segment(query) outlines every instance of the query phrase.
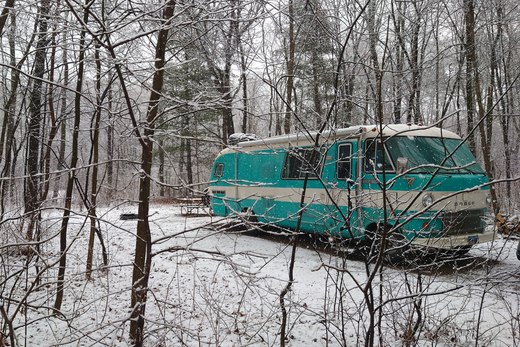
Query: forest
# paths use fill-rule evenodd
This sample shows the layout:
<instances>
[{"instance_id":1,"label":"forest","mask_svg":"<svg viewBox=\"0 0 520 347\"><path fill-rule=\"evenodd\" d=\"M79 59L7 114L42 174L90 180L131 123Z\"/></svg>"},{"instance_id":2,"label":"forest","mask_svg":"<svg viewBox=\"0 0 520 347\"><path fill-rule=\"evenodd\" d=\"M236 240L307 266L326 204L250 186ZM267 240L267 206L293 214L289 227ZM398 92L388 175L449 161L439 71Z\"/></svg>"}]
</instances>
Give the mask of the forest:
<instances>
[{"instance_id":1,"label":"forest","mask_svg":"<svg viewBox=\"0 0 520 347\"><path fill-rule=\"evenodd\" d=\"M182 215L178 202L201 197L208 185L213 161L234 133L254 134L259 138L311 130L321 132L355 125L414 124L434 126L453 131L464 139L490 180L489 228L494 228L497 215L500 223L518 223L520 203L520 7L512 0L116 0L4 0L0 5L0 346L116 345L155 346L184 345L305 345L349 345L520 346L520 273L512 258L518 242L514 234L497 234L497 242L472 250L467 272L451 272L447 279L428 268L427 275L416 268L400 269L314 252L300 262L316 268L302 280L323 275L322 287L310 297L321 306L315 308L286 283L295 284L290 241L276 239L273 254L263 238L258 241L266 251L243 249L237 231L214 217L189 218ZM314 341L305 322L317 318L325 335ZM227 307L224 295L242 297L237 309ZM263 268L272 263L279 265L273 284ZM453 293L457 298L455 307L443 312L441 305ZM120 221L119 215L135 213L137 222ZM226 277L235 280L235 292L219 281ZM196 296L194 287L205 288L204 295ZM178 269L187 264L194 267L184 273Z\"/></svg>"}]
</instances>

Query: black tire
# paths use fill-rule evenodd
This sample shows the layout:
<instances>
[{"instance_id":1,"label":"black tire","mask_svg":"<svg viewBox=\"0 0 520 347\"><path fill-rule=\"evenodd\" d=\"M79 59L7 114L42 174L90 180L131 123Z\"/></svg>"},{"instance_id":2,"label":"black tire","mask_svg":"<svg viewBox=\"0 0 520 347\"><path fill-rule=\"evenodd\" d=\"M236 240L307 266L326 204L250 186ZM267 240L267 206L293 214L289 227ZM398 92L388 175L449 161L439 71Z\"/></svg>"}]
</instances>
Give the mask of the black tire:
<instances>
[{"instance_id":1,"label":"black tire","mask_svg":"<svg viewBox=\"0 0 520 347\"><path fill-rule=\"evenodd\" d=\"M242 211L242 217L245 222L252 223L257 223L258 221L258 219L256 215L252 209L250 208L244 208Z\"/></svg>"},{"instance_id":2,"label":"black tire","mask_svg":"<svg viewBox=\"0 0 520 347\"><path fill-rule=\"evenodd\" d=\"M202 201L201 201L203 205L209 207L211 204L211 198L209 194L209 189L207 188L205 189L204 189L202 197Z\"/></svg>"},{"instance_id":3,"label":"black tire","mask_svg":"<svg viewBox=\"0 0 520 347\"><path fill-rule=\"evenodd\" d=\"M241 217L244 222L247 229L245 233L246 235L253 236L258 236L259 234L259 230L258 226L255 225L258 224L258 219L256 215L252 209L250 208L244 208L242 211L242 215Z\"/></svg>"},{"instance_id":4,"label":"black tire","mask_svg":"<svg viewBox=\"0 0 520 347\"><path fill-rule=\"evenodd\" d=\"M412 256L410 250L409 243L405 236L400 233L396 231L391 234L387 236L385 251L384 255L384 259L387 263L394 264L400 264L408 260Z\"/></svg>"},{"instance_id":5,"label":"black tire","mask_svg":"<svg viewBox=\"0 0 520 347\"><path fill-rule=\"evenodd\" d=\"M436 257L434 258L438 258L441 260L455 260L459 258L463 257L471 250L472 246L467 245L469 246L461 246L450 249L444 249L436 251L430 252Z\"/></svg>"},{"instance_id":6,"label":"black tire","mask_svg":"<svg viewBox=\"0 0 520 347\"><path fill-rule=\"evenodd\" d=\"M406 237L397 230L392 230L392 226L387 226L388 233L385 240L383 259L384 263L395 264L400 264L406 261L411 253L408 241L407 241ZM362 244L360 250L367 261L374 261L380 253L382 246L382 237L384 233L383 225L379 225L375 230L367 230L365 240Z\"/></svg>"},{"instance_id":7,"label":"black tire","mask_svg":"<svg viewBox=\"0 0 520 347\"><path fill-rule=\"evenodd\" d=\"M463 246L457 247L450 251L451 255L455 257L459 257L464 256L472 249L472 246L468 246L470 245L466 246Z\"/></svg>"},{"instance_id":8,"label":"black tire","mask_svg":"<svg viewBox=\"0 0 520 347\"><path fill-rule=\"evenodd\" d=\"M520 239L517 247L516 255L518 260L520 260Z\"/></svg>"}]
</instances>

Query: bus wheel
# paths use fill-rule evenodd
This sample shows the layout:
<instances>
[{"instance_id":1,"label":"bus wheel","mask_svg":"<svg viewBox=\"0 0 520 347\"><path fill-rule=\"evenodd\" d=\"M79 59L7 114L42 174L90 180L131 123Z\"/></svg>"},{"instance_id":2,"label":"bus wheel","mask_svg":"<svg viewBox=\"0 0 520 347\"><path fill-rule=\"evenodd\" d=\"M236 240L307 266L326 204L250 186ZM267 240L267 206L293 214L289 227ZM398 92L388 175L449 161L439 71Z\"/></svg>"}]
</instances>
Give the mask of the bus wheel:
<instances>
[{"instance_id":1,"label":"bus wheel","mask_svg":"<svg viewBox=\"0 0 520 347\"><path fill-rule=\"evenodd\" d=\"M404 262L413 256L409 246L409 244L405 236L397 231L387 236L387 238L384 253L384 259L387 263L394 264L400 264Z\"/></svg>"},{"instance_id":2,"label":"bus wheel","mask_svg":"<svg viewBox=\"0 0 520 347\"><path fill-rule=\"evenodd\" d=\"M243 208L242 213L242 218L245 222L252 223L257 223L258 221L258 219L256 215L252 209L250 208Z\"/></svg>"},{"instance_id":3,"label":"bus wheel","mask_svg":"<svg viewBox=\"0 0 520 347\"><path fill-rule=\"evenodd\" d=\"M244 234L251 236L259 236L259 229L258 225L255 225L258 223L258 219L256 215L252 209L250 208L243 208L242 212L240 216L245 225L246 230L245 230Z\"/></svg>"},{"instance_id":4,"label":"bus wheel","mask_svg":"<svg viewBox=\"0 0 520 347\"><path fill-rule=\"evenodd\" d=\"M366 239L361 247L367 261L374 261L383 248L384 252L383 259L386 263L394 264L398 264L403 262L409 258L411 253L407 238L397 230L393 230L386 236L384 248L382 245L382 238L385 231L384 227L381 224L376 227L366 229ZM393 228L387 225L387 230L389 231Z\"/></svg>"},{"instance_id":5,"label":"bus wheel","mask_svg":"<svg viewBox=\"0 0 520 347\"><path fill-rule=\"evenodd\" d=\"M444 249L436 251L438 252L433 251L433 255L440 258L440 260L449 260L453 259L454 260L460 257L464 256L469 252L472 247L472 246L467 245L469 246L461 246L449 249Z\"/></svg>"},{"instance_id":6,"label":"bus wheel","mask_svg":"<svg viewBox=\"0 0 520 347\"><path fill-rule=\"evenodd\" d=\"M471 250L472 246L468 246L470 245L466 246L461 246L456 248L452 250L452 254L456 257L464 256L465 255Z\"/></svg>"}]
</instances>

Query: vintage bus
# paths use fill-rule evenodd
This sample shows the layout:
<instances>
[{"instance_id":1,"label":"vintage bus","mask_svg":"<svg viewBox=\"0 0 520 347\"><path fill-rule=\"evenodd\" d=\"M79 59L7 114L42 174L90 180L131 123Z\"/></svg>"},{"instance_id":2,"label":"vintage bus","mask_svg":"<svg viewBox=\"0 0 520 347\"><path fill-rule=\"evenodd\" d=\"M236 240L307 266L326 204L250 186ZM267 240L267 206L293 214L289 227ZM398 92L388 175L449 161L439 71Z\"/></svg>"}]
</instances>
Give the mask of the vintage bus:
<instances>
[{"instance_id":1,"label":"vintage bus","mask_svg":"<svg viewBox=\"0 0 520 347\"><path fill-rule=\"evenodd\" d=\"M393 239L423 248L443 249L464 252L477 243L491 241L495 235L485 226L490 202L488 178L463 140L453 132L437 127L397 124L399 125L354 126L321 133L301 133L258 139L247 138L221 151L214 161L209 189L212 211L217 216L245 215L257 221L304 232L322 234L348 240L365 241L368 235L380 234L389 229Z\"/></svg>"}]
</instances>

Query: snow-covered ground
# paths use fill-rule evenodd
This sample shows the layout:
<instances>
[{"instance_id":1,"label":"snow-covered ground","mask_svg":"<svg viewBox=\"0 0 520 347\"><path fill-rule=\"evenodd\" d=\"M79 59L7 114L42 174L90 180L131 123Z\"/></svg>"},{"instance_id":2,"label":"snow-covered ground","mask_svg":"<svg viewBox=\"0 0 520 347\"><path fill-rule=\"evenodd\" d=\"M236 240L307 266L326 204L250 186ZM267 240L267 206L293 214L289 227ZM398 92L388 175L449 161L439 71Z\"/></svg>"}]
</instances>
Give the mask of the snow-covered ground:
<instances>
[{"instance_id":1,"label":"snow-covered ground","mask_svg":"<svg viewBox=\"0 0 520 347\"><path fill-rule=\"evenodd\" d=\"M373 266L355 258L346 258L315 250L307 244L297 249L294 272L295 283L284 301L289 314L288 341L289 346L364 346L366 331L371 325L365 293L373 296L376 307L375 319L376 345L474 346L477 339L480 346L520 346L520 262L515 256L517 241L498 238L494 244L479 245L470 251L468 259L448 262L438 269L428 266L418 269L414 266L386 267L375 275L371 287L366 285ZM155 205L151 208L154 254L146 313L146 346L276 346L280 344L281 309L279 296L287 281L291 250L289 239L256 237L233 231L224 232L214 228L215 217L181 217L179 206ZM55 293L56 266L43 273L41 286L28 295L28 305L15 315L13 323L18 344L30 346L89 346L93 345L126 346L130 344L128 337L132 264L135 244L136 221L118 219L122 213L136 212L136 208L127 206L102 210L100 227L110 256L108 269L95 271L91 281L85 280L86 247L88 240L88 221L82 216L75 216L69 235L71 246L67 260L65 298L60 315L52 315ZM36 270L32 262L28 271L23 271L25 257L4 254L1 258L0 283L0 303L5 309L8 317L12 317L17 303L30 287ZM59 255L56 239L42 245L41 269ZM44 222L46 238L58 233L60 220L58 212L47 214ZM101 252L97 239L95 266L101 266Z\"/></svg>"}]
</instances>

